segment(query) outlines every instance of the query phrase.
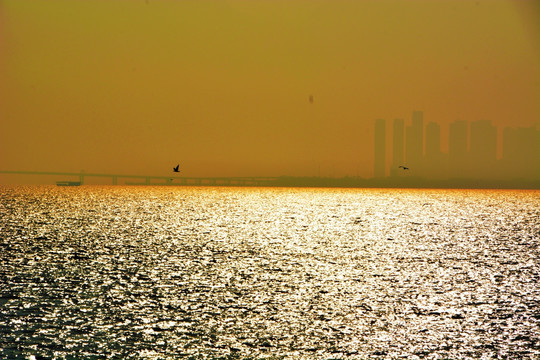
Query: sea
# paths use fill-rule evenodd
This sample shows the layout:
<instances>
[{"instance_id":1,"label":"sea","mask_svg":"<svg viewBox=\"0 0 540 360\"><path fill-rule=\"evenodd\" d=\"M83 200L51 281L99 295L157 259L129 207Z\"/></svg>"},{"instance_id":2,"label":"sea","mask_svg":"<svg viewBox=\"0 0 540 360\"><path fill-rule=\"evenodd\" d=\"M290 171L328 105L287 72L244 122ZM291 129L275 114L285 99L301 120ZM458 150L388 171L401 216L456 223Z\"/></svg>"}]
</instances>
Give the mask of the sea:
<instances>
[{"instance_id":1,"label":"sea","mask_svg":"<svg viewBox=\"0 0 540 360\"><path fill-rule=\"evenodd\" d=\"M462 190L132 186L83 186L77 187L35 186L0 186L0 359L466 359L540 359L540 190Z\"/></svg>"}]
</instances>

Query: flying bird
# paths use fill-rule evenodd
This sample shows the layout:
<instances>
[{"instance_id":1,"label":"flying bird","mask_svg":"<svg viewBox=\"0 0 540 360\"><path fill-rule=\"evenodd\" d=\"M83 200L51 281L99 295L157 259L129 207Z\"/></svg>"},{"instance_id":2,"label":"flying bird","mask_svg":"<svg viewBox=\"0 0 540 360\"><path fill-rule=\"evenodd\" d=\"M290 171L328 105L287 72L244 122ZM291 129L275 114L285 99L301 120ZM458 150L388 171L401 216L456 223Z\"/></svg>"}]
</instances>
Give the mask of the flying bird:
<instances>
[{"instance_id":1,"label":"flying bird","mask_svg":"<svg viewBox=\"0 0 540 360\"><path fill-rule=\"evenodd\" d=\"M409 168L405 166L400 166L397 168L402 168L404 170L409 170Z\"/></svg>"},{"instance_id":2,"label":"flying bird","mask_svg":"<svg viewBox=\"0 0 540 360\"><path fill-rule=\"evenodd\" d=\"M176 167L173 167L173 171L176 172L180 172L179 168L179 164L178 163Z\"/></svg>"}]
</instances>

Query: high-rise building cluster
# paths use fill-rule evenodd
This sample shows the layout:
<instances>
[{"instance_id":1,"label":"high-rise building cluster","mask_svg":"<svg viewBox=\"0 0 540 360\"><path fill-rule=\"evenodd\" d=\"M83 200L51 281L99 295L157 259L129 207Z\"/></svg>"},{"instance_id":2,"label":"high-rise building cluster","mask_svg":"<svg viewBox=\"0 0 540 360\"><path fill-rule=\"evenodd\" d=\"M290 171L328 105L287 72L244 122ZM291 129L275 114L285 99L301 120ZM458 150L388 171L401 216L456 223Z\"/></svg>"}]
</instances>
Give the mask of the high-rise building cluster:
<instances>
[{"instance_id":1,"label":"high-rise building cluster","mask_svg":"<svg viewBox=\"0 0 540 360\"><path fill-rule=\"evenodd\" d=\"M465 179L540 179L540 131L534 127L522 128L508 127L503 129L500 137L496 127L488 120L470 121L455 121L448 126L448 152L441 151L441 126L432 121L424 125L423 111L413 111L411 124L407 126L402 118L393 120L391 131L391 151L387 152L387 140L386 119L375 119L374 177L379 178L385 177L414 176L436 179L460 178ZM387 160L387 154L392 156Z\"/></svg>"}]
</instances>

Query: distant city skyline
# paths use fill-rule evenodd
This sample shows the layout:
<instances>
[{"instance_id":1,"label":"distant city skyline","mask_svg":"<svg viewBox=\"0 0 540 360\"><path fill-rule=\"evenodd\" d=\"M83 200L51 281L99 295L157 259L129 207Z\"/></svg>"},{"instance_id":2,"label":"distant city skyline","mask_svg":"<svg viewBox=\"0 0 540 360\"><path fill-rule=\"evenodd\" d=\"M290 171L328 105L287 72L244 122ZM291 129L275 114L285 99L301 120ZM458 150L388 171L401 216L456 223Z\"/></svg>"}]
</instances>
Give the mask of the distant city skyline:
<instances>
[{"instance_id":1,"label":"distant city skyline","mask_svg":"<svg viewBox=\"0 0 540 360\"><path fill-rule=\"evenodd\" d=\"M388 177L413 176L431 179L460 178L477 179L540 179L540 131L534 127L504 127L500 137L497 128L490 120L457 120L448 124L448 151L444 152L441 146L442 131L439 124L431 120L425 125L422 111L413 111L410 124L406 126L403 119L394 119L391 131L392 147L389 151L386 139L389 134L386 130L386 119L375 119L374 142L374 178ZM399 167L404 165L409 169L405 169ZM390 160L385 154L391 154Z\"/></svg>"}]
</instances>

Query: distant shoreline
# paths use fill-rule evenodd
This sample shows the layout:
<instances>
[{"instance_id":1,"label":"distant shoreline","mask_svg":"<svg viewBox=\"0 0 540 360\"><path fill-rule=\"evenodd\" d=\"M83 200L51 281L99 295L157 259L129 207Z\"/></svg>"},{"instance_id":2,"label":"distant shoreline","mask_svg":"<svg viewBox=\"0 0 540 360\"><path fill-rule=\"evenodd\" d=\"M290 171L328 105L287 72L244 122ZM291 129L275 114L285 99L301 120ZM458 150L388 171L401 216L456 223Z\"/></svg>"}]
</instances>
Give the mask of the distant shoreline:
<instances>
[{"instance_id":1,"label":"distant shoreline","mask_svg":"<svg viewBox=\"0 0 540 360\"><path fill-rule=\"evenodd\" d=\"M248 177L178 177L108 174L66 173L0 171L0 174L24 175L52 175L51 181L41 178L34 181L16 181L8 181L4 183L0 181L0 185L23 185L38 184L44 185L77 181L79 185L109 185L164 186L210 186L243 187L302 187L349 188L417 188L450 189L523 189L540 190L540 179L517 178L513 179L482 179L466 178L432 179L411 176L375 178L347 177L337 178L310 176ZM100 176L102 180L89 180ZM59 176L63 178L57 182ZM0 179L4 177L0 175Z\"/></svg>"},{"instance_id":2,"label":"distant shoreline","mask_svg":"<svg viewBox=\"0 0 540 360\"><path fill-rule=\"evenodd\" d=\"M167 184L155 183L128 182L124 185L177 186L212 186L235 187L288 187L311 188L394 188L413 189L417 188L450 189L505 189L528 190L540 190L540 180L519 179L507 180L477 179L429 179L413 177L404 177L369 178L349 177L337 178L315 177L302 177L283 176L261 183L253 183L245 182L239 183L229 182L223 178L206 178L211 181L178 184L178 183Z\"/></svg>"},{"instance_id":3,"label":"distant shoreline","mask_svg":"<svg viewBox=\"0 0 540 360\"><path fill-rule=\"evenodd\" d=\"M276 185L282 186L317 187L321 186L326 187L376 188L434 188L449 189L453 188L490 189L540 189L540 180L518 179L513 180L471 179L446 179L442 180L436 179L428 179L411 177L403 178L396 178L390 177L378 179L374 178L369 179L359 178L315 178L293 177L281 177L276 181Z\"/></svg>"},{"instance_id":4,"label":"distant shoreline","mask_svg":"<svg viewBox=\"0 0 540 360\"><path fill-rule=\"evenodd\" d=\"M129 182L118 185L145 186L196 186L245 187L277 187L320 188L387 188L420 189L424 188L441 189L504 189L527 190L540 190L540 180L519 179L511 180L459 179L450 179L440 180L408 177L406 178L390 178L392 177L378 179L372 178L367 179L354 177L334 178L310 177L297 177L283 176L263 183L251 183L247 182L237 183L224 181L225 178L207 178L207 181L188 183L169 183L171 184L157 183Z\"/></svg>"}]
</instances>

